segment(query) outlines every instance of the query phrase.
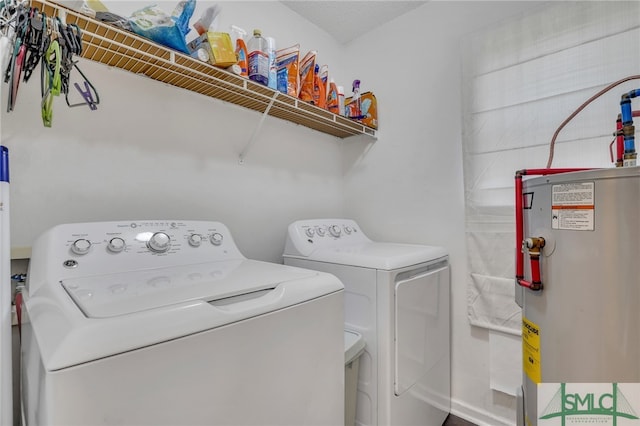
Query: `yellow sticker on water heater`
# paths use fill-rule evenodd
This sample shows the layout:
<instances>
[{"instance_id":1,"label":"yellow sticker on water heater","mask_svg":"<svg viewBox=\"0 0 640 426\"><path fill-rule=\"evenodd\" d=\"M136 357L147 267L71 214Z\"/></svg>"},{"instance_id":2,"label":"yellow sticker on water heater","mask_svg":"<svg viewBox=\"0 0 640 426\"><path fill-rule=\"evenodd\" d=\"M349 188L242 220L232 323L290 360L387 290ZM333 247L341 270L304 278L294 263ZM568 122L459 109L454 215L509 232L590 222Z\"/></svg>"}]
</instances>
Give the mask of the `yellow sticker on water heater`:
<instances>
[{"instance_id":1,"label":"yellow sticker on water heater","mask_svg":"<svg viewBox=\"0 0 640 426\"><path fill-rule=\"evenodd\" d=\"M540 329L538 325L524 317L522 319L522 343L523 369L527 376L536 384L541 382L540 336Z\"/></svg>"}]
</instances>

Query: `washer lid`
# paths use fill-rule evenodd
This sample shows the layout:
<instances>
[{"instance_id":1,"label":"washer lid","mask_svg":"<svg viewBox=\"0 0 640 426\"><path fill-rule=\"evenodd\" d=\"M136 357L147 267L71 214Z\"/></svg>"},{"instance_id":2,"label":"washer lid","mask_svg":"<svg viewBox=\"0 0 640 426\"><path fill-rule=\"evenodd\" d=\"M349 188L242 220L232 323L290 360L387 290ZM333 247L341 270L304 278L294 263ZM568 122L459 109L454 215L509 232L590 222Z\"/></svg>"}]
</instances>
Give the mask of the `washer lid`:
<instances>
[{"instance_id":1,"label":"washer lid","mask_svg":"<svg viewBox=\"0 0 640 426\"><path fill-rule=\"evenodd\" d=\"M280 265L242 260L233 260L145 270L63 280L61 284L87 318L108 318L161 308L181 303L197 300L218 304L224 299L246 295L258 296L256 292L274 289L279 283L313 275L303 270L283 270Z\"/></svg>"},{"instance_id":2,"label":"washer lid","mask_svg":"<svg viewBox=\"0 0 640 426\"><path fill-rule=\"evenodd\" d=\"M316 250L304 259L330 263L386 270L397 269L435 260L447 256L447 252L443 247L408 244L372 242L336 247L327 247Z\"/></svg>"},{"instance_id":3,"label":"washer lid","mask_svg":"<svg viewBox=\"0 0 640 426\"><path fill-rule=\"evenodd\" d=\"M168 268L159 268L57 281L47 281L33 296L27 291L24 295L24 309L28 314L33 337L37 340L44 369L53 371L169 341L278 311L342 291L343 285L335 276L325 273L277 264L245 259L232 261L215 262Z\"/></svg>"}]
</instances>

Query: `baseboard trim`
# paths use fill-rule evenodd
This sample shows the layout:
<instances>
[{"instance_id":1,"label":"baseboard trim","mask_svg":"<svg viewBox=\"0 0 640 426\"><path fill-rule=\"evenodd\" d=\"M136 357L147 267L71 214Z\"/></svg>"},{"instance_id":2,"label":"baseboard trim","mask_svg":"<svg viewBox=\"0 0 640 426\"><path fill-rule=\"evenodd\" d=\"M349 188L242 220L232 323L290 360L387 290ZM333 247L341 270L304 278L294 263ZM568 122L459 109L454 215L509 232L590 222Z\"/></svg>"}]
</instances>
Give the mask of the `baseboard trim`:
<instances>
[{"instance_id":1,"label":"baseboard trim","mask_svg":"<svg viewBox=\"0 0 640 426\"><path fill-rule=\"evenodd\" d=\"M460 401L452 399L451 402L451 413L456 416L480 426L515 426L515 420L511 420L506 418L500 417L486 411L478 409Z\"/></svg>"}]
</instances>

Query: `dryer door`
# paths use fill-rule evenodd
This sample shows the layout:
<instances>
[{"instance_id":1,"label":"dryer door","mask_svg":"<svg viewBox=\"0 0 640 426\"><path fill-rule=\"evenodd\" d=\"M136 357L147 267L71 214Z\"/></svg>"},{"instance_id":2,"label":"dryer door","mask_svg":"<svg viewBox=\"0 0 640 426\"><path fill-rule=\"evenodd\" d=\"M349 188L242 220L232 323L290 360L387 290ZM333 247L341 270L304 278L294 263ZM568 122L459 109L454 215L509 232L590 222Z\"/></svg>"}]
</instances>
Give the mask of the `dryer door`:
<instances>
[{"instance_id":1,"label":"dryer door","mask_svg":"<svg viewBox=\"0 0 640 426\"><path fill-rule=\"evenodd\" d=\"M448 354L448 347L442 347L448 344L449 322L449 267L446 261L397 274L395 281L395 373L394 393L399 396L417 382L436 365L443 355Z\"/></svg>"}]
</instances>

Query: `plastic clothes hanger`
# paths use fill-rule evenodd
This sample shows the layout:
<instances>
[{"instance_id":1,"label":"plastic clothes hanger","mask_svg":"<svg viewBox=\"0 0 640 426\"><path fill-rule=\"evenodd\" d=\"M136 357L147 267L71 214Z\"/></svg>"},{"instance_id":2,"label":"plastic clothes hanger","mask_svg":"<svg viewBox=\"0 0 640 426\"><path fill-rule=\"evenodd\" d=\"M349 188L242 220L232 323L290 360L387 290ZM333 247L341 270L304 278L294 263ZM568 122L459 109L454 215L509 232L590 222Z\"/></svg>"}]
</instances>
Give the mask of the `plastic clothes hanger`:
<instances>
[{"instance_id":1,"label":"plastic clothes hanger","mask_svg":"<svg viewBox=\"0 0 640 426\"><path fill-rule=\"evenodd\" d=\"M65 78L63 75L62 89L65 94L65 99L68 106L73 107L88 105L91 110L96 110L99 103L99 96L95 87L80 69L78 65L78 61L73 61L73 55L80 55L82 52L82 41L80 29L76 24L69 24L61 30L65 40L65 45L67 48L66 56L63 48L63 61L62 68L65 69L65 61L68 61L68 64L72 64L66 77L67 80L65 85ZM69 99L69 85L70 81L71 67L75 68L83 79L81 83L84 87L84 90L78 82L73 84L76 89L83 98L83 102L72 104Z\"/></svg>"},{"instance_id":2,"label":"plastic clothes hanger","mask_svg":"<svg viewBox=\"0 0 640 426\"><path fill-rule=\"evenodd\" d=\"M28 81L32 73L38 65L48 46L49 40L47 29L47 18L44 13L40 13L37 8L32 8L31 11L29 21L30 30L28 36L25 40L25 44L27 47L27 57L24 64L24 82Z\"/></svg>"},{"instance_id":3,"label":"plastic clothes hanger","mask_svg":"<svg viewBox=\"0 0 640 426\"><path fill-rule=\"evenodd\" d=\"M28 33L28 12L20 4L15 13L15 39L13 53L10 64L5 75L5 82L10 82L7 110L9 112L13 110L17 97L18 90L26 53L26 46L22 43Z\"/></svg>"},{"instance_id":4,"label":"plastic clothes hanger","mask_svg":"<svg viewBox=\"0 0 640 426\"><path fill-rule=\"evenodd\" d=\"M65 99L69 107L75 107L88 105L91 110L96 110L99 103L99 96L97 91L91 82L87 78L77 65L74 61L74 67L83 78L84 91L78 83L74 83L74 86L83 98L84 102L77 103L73 104L70 104L68 92L65 96Z\"/></svg>"},{"instance_id":5,"label":"plastic clothes hanger","mask_svg":"<svg viewBox=\"0 0 640 426\"><path fill-rule=\"evenodd\" d=\"M60 71L62 58L60 46L57 37L51 40L43 59L41 70L41 90L42 96L41 111L44 127L51 127L52 123L53 107L53 97L60 94L62 85Z\"/></svg>"}]
</instances>

